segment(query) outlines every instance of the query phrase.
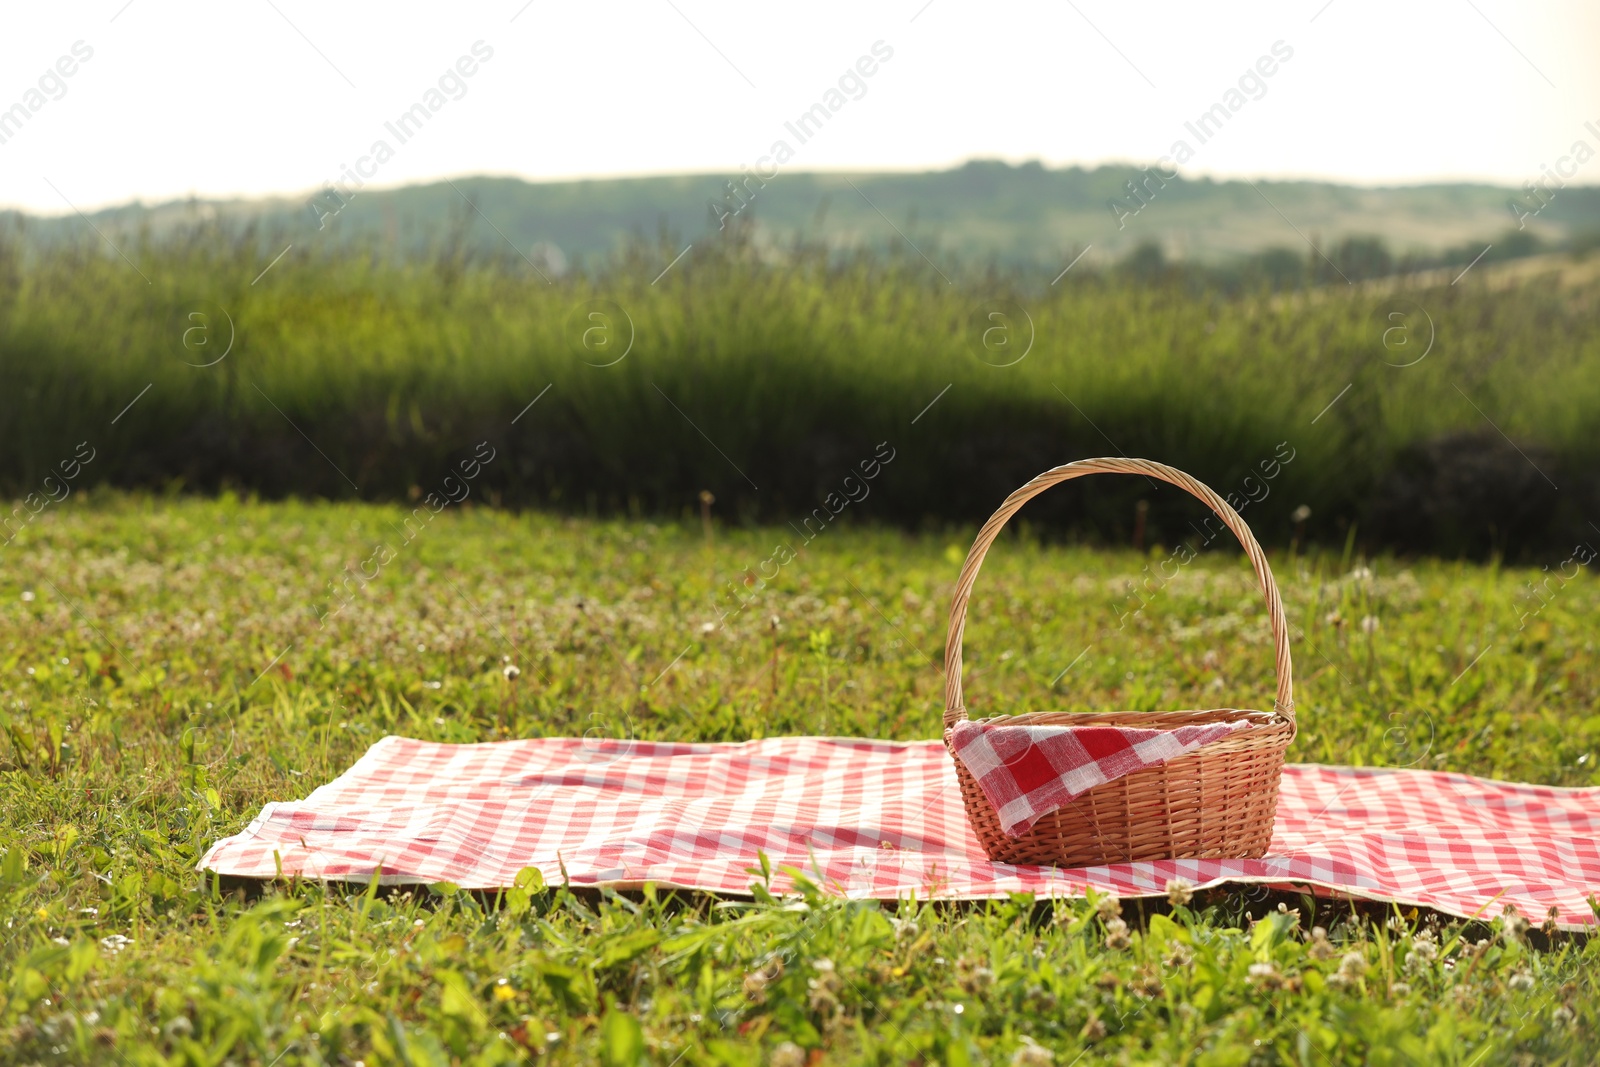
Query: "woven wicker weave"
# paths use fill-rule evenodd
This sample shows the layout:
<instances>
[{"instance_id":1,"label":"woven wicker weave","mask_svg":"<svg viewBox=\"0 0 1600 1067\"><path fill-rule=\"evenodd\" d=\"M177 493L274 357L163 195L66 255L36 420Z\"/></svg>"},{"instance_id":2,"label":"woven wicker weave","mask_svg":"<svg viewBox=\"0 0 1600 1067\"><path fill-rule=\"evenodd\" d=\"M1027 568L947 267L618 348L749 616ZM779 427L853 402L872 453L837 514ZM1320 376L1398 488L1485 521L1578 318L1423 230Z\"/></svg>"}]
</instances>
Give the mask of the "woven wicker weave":
<instances>
[{"instance_id":1,"label":"woven wicker weave","mask_svg":"<svg viewBox=\"0 0 1600 1067\"><path fill-rule=\"evenodd\" d=\"M1043 473L1009 496L978 534L959 577L952 604L946 650L944 739L953 756L952 726L967 718L962 686L962 645L968 600L986 553L1005 523L1027 501L1050 486L1092 473L1140 474L1181 487L1209 505L1238 538L1252 563L1267 605L1276 654L1277 689L1274 712L1223 710L1152 713L1041 713L974 720L994 724L1114 725L1159 728L1248 719L1256 725L1161 765L1139 770L1083 792L1070 804L1039 819L1022 837L1005 835L993 807L959 757L954 759L968 818L990 859L1000 862L1078 867L1137 860L1176 858L1243 858L1264 856L1271 839L1284 752L1295 734L1291 659L1287 626L1281 598L1263 551L1238 513L1211 489L1180 471L1152 461L1105 457L1069 463Z\"/></svg>"}]
</instances>

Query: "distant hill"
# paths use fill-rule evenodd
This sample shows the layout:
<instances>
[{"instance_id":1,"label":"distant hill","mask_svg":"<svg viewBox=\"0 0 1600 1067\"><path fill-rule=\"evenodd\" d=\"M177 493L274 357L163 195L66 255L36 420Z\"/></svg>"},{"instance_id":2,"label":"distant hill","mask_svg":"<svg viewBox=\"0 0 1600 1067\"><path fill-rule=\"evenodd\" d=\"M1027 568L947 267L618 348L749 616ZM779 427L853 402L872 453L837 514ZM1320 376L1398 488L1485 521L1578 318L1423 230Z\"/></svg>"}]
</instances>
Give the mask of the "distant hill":
<instances>
[{"instance_id":1,"label":"distant hill","mask_svg":"<svg viewBox=\"0 0 1600 1067\"><path fill-rule=\"evenodd\" d=\"M399 188L244 201L190 201L111 208L89 216L106 233L146 231L159 236L203 219L255 225L261 234L293 240L364 241L412 253L455 239L476 248L506 255L508 242L547 271L606 256L634 237L667 234L688 244L733 219L749 221L758 241L780 244L800 234L838 246L879 246L906 238L934 262L996 261L1010 265L1063 266L1089 245L1088 262L1119 259L1141 243L1156 243L1172 259L1214 263L1278 246L1305 254L1308 238L1322 247L1350 237L1377 237L1396 253L1431 256L1498 238L1518 222L1507 203L1517 199L1530 212L1539 202L1523 191L1477 183L1368 188L1309 181L1229 181L1166 179L1126 166L1064 169L977 160L951 170L920 173L781 173L767 182L741 175L734 193L725 174L553 182L479 176ZM1600 187L1559 189L1525 226L1544 245L1561 245L1600 234ZM36 239L55 240L86 232L78 217L24 218L13 213ZM1139 181L1140 200L1131 195L1128 182Z\"/></svg>"}]
</instances>

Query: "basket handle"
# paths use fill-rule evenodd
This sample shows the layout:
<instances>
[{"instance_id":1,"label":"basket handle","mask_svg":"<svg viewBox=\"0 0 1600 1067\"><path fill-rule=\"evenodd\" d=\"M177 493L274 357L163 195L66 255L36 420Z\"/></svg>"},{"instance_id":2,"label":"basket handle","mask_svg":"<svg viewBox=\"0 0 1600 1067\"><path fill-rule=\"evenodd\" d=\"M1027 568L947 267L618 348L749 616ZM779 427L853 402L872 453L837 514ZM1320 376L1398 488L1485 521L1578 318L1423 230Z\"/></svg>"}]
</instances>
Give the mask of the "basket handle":
<instances>
[{"instance_id":1,"label":"basket handle","mask_svg":"<svg viewBox=\"0 0 1600 1067\"><path fill-rule=\"evenodd\" d=\"M1013 492L980 530L960 573L951 605L945 657L946 671L944 724L947 728L967 718L962 682L962 648L968 601L985 555L1006 522L1031 498L1056 484L1094 473L1121 473L1148 476L1178 486L1206 503L1238 538L1252 564L1265 599L1276 650L1276 711L1293 724L1292 664L1287 623L1281 597L1262 548L1238 513L1209 487L1177 469L1153 461L1123 458L1101 458L1076 461L1048 470Z\"/></svg>"}]
</instances>

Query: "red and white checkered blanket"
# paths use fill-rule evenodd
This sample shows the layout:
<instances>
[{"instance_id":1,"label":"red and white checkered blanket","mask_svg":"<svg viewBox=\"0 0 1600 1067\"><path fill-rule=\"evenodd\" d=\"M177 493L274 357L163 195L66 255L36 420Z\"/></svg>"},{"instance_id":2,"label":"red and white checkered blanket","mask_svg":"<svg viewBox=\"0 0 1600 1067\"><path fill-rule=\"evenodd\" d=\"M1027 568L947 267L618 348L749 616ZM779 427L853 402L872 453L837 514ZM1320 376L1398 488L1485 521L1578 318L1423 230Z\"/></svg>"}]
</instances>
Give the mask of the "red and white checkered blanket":
<instances>
[{"instance_id":1,"label":"red and white checkered blanket","mask_svg":"<svg viewBox=\"0 0 1600 1067\"><path fill-rule=\"evenodd\" d=\"M1027 891L1041 896L1079 894L1089 885L1125 896L1163 895L1168 880L1180 876L1199 886L1238 882L1308 886L1341 895L1427 906L1455 915L1496 914L1509 902L1537 923L1555 906L1563 928L1593 930L1597 920L1584 898L1600 890L1600 788L1567 789L1497 782L1458 774L1296 765L1285 766L1272 851L1262 860L1159 860L1071 870L991 863L966 820L952 760L941 744L791 737L736 744L686 744L540 739L454 746L389 736L377 743L349 770L302 801L269 804L244 832L214 844L198 865L223 875L368 881L378 870L384 883L449 881L473 889L508 886L522 867L536 866L551 883L566 875L574 885L661 885L730 893L746 892L761 850L775 866L800 868L832 892L857 898L987 898Z\"/></svg>"},{"instance_id":2,"label":"red and white checkered blanket","mask_svg":"<svg viewBox=\"0 0 1600 1067\"><path fill-rule=\"evenodd\" d=\"M954 726L951 738L955 753L975 779L998 814L1003 832L1012 837L1022 837L1040 817L1059 809L1086 790L1143 768L1159 765L1250 725L1247 720L1163 729L1098 726L990 724L963 720Z\"/></svg>"}]
</instances>

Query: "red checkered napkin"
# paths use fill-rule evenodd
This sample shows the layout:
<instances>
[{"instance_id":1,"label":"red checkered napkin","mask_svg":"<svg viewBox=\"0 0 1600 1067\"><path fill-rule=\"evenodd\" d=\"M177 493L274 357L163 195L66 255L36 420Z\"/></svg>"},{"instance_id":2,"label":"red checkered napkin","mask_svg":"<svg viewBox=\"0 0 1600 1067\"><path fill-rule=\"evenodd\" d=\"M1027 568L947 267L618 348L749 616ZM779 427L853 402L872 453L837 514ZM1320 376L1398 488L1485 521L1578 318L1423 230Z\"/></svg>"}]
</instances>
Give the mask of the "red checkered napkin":
<instances>
[{"instance_id":1,"label":"red checkered napkin","mask_svg":"<svg viewBox=\"0 0 1600 1067\"><path fill-rule=\"evenodd\" d=\"M1099 726L989 724L963 720L952 731L953 750L978 783L997 812L1004 832L1011 837L1023 836L1039 818L1068 804L1084 791L1143 768L1159 765L1251 725L1248 720L1164 729Z\"/></svg>"}]
</instances>

